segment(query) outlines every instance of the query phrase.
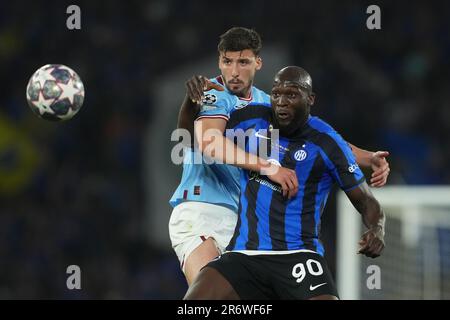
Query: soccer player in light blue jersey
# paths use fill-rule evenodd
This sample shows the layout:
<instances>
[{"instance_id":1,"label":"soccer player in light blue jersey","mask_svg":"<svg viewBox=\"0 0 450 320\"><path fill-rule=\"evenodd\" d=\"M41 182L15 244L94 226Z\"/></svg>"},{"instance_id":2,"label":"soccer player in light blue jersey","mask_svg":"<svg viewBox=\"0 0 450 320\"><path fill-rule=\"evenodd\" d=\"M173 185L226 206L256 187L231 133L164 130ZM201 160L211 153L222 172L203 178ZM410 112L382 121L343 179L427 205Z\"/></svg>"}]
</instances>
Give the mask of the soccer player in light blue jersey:
<instances>
[{"instance_id":1,"label":"soccer player in light blue jersey","mask_svg":"<svg viewBox=\"0 0 450 320\"><path fill-rule=\"evenodd\" d=\"M228 121L234 112L243 108L254 108L256 113L259 108L270 106L270 96L253 86L253 80L256 73L262 66L262 61L260 56L261 40L257 32L244 28L236 27L229 30L221 36L218 47L220 76L209 80L201 76L195 76L186 83L187 94L180 110L178 127L194 132L194 119L197 128L196 134L200 143L199 150L186 147L181 182L169 202L174 207L169 224L169 231L172 244L188 283L190 285L202 267L223 252L230 240L236 225L240 191L239 184L240 169L232 165L198 163L198 158L203 159L201 154L211 141L202 141L207 130L218 130L223 135ZM372 153L352 146L357 161L360 166L373 168L374 172L371 182L374 187L385 185L389 170L389 165L385 159L387 152ZM281 167L275 175L268 175L269 179L279 184L284 194L290 197L295 195L298 186L295 171ZM238 148L234 150L248 160L253 160L238 165L248 170L259 172L265 168L275 166ZM249 163L257 163L249 169ZM232 159L231 164L237 165Z\"/></svg>"}]
</instances>

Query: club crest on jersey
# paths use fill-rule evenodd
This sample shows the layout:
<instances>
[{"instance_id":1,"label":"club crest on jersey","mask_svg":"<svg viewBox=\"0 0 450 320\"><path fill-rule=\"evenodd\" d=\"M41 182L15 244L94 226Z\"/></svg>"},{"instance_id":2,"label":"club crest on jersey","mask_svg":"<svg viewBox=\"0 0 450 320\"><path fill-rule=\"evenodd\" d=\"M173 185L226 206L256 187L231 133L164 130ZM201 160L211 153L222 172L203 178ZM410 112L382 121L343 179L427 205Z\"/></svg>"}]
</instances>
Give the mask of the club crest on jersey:
<instances>
[{"instance_id":1,"label":"club crest on jersey","mask_svg":"<svg viewBox=\"0 0 450 320\"><path fill-rule=\"evenodd\" d=\"M249 101L243 101L241 102L233 108L237 109L241 109L245 107L249 104Z\"/></svg>"},{"instance_id":2,"label":"club crest on jersey","mask_svg":"<svg viewBox=\"0 0 450 320\"><path fill-rule=\"evenodd\" d=\"M296 161L301 161L305 160L307 156L307 152L305 150L301 149L299 150L294 153L294 157Z\"/></svg>"},{"instance_id":3,"label":"club crest on jersey","mask_svg":"<svg viewBox=\"0 0 450 320\"><path fill-rule=\"evenodd\" d=\"M206 94L205 94L203 99L202 102L203 104L210 105L215 104L217 100L217 96L213 94L208 93Z\"/></svg>"}]
</instances>

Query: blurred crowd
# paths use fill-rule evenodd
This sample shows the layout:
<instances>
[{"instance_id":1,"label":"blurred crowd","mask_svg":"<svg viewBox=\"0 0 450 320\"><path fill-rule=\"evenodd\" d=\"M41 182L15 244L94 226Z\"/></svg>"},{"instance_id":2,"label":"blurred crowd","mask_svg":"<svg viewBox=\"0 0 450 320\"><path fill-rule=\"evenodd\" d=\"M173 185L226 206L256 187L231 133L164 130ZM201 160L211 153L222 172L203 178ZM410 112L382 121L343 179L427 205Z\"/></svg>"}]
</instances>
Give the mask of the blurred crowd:
<instances>
[{"instance_id":1,"label":"blurred crowd","mask_svg":"<svg viewBox=\"0 0 450 320\"><path fill-rule=\"evenodd\" d=\"M283 43L289 47L293 63L302 66L312 74L317 98L313 113L325 119L354 144L369 149L384 149L391 152L391 184L450 184L450 140L450 110L447 105L450 100L450 3L442 1L432 2L381 1L382 30L370 31L366 28L366 8L370 3L350 1L261 1L229 2L164 0L152 1L20 1L0 1L0 298L178 299L186 288L175 256L169 248L158 248L148 241L144 203L142 163L144 129L152 124L152 114L158 111L152 102L150 87L163 75L180 66L215 53L218 36L233 25L252 27L261 33L264 43ZM64 123L53 123L38 119L25 104L25 88L29 78L36 69L48 63L63 63L76 70L83 80L86 90L85 105L74 119ZM66 7L76 3L81 7L82 30L69 31L66 27ZM82 272L82 291L66 289L66 267L73 264L79 265Z\"/></svg>"}]
</instances>

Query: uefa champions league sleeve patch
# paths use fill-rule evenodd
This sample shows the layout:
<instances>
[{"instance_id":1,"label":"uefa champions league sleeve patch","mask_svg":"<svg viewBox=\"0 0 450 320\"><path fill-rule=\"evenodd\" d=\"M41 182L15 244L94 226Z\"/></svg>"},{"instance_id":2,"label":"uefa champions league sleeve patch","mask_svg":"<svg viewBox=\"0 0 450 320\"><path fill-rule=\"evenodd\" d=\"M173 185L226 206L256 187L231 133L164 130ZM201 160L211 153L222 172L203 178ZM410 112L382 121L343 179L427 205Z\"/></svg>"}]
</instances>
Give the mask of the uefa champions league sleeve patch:
<instances>
[{"instance_id":1,"label":"uefa champions league sleeve patch","mask_svg":"<svg viewBox=\"0 0 450 320\"><path fill-rule=\"evenodd\" d=\"M202 99L202 104L208 105L212 105L216 103L217 101L217 96L213 94L207 93L206 95L205 93L203 100Z\"/></svg>"}]
</instances>

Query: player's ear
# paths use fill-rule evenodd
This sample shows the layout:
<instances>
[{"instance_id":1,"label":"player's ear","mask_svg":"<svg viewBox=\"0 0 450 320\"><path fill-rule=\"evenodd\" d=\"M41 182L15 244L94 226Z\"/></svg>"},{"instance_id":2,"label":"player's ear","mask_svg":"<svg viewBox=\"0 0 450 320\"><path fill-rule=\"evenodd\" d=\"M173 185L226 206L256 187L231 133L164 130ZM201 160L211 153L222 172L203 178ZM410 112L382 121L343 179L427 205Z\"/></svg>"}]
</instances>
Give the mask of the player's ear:
<instances>
[{"instance_id":1,"label":"player's ear","mask_svg":"<svg viewBox=\"0 0 450 320\"><path fill-rule=\"evenodd\" d=\"M307 99L308 99L308 104L311 106L313 106L315 102L315 93L313 92L312 91L310 95L309 95Z\"/></svg>"},{"instance_id":2,"label":"player's ear","mask_svg":"<svg viewBox=\"0 0 450 320\"><path fill-rule=\"evenodd\" d=\"M257 56L256 59L256 70L260 70L261 69L263 64L262 59L260 56Z\"/></svg>"}]
</instances>

